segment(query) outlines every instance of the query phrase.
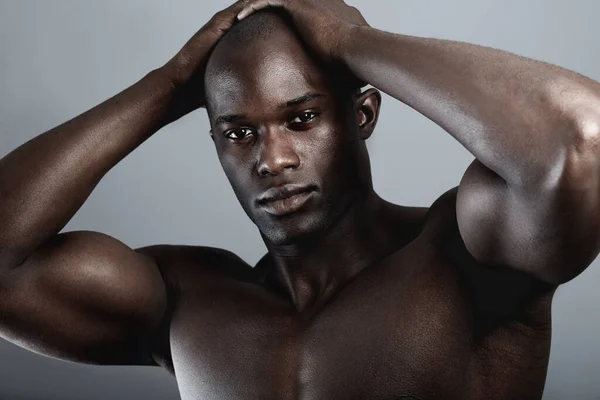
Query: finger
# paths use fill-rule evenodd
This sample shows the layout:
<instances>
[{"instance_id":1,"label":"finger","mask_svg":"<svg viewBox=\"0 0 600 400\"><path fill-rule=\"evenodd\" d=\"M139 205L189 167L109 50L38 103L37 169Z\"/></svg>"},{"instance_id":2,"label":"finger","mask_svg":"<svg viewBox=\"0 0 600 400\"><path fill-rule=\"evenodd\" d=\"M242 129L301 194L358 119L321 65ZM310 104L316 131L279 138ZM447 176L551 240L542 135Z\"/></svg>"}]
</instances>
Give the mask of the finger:
<instances>
[{"instance_id":1,"label":"finger","mask_svg":"<svg viewBox=\"0 0 600 400\"><path fill-rule=\"evenodd\" d=\"M238 0L227 9L231 11L231 12L236 14L236 15L243 10L246 6L248 2L248 0Z\"/></svg>"},{"instance_id":2,"label":"finger","mask_svg":"<svg viewBox=\"0 0 600 400\"><path fill-rule=\"evenodd\" d=\"M213 27L219 31L224 32L231 28L237 20L237 16L244 8L246 1L241 0L236 2L228 7L216 13L213 17L211 22Z\"/></svg>"},{"instance_id":3,"label":"finger","mask_svg":"<svg viewBox=\"0 0 600 400\"><path fill-rule=\"evenodd\" d=\"M245 1L246 5L242 11L237 16L238 20L242 20L253 13L261 9L269 7L281 6L283 5L281 0L255 0L253 1Z\"/></svg>"},{"instance_id":4,"label":"finger","mask_svg":"<svg viewBox=\"0 0 600 400\"><path fill-rule=\"evenodd\" d=\"M228 7L220 11L215 15L230 16L237 16L244 8L248 1L244 0L239 0L234 3Z\"/></svg>"}]
</instances>

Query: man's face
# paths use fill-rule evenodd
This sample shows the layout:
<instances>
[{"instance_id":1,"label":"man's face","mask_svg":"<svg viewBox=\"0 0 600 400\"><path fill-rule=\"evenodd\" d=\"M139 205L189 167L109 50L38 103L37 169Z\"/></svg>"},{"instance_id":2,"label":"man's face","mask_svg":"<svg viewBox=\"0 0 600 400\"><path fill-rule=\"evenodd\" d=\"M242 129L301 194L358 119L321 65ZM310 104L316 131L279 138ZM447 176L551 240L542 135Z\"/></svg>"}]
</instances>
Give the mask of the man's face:
<instances>
[{"instance_id":1,"label":"man's face","mask_svg":"<svg viewBox=\"0 0 600 400\"><path fill-rule=\"evenodd\" d=\"M330 228L355 200L362 188L361 168L369 170L365 146L358 136L356 119L350 94L343 102L330 85L329 77L311 58L291 31L282 28L268 40L258 40L241 50L227 51L216 51L211 59L205 81L209 117L214 141L221 164L242 207L266 239L276 244L289 244Z\"/></svg>"}]
</instances>

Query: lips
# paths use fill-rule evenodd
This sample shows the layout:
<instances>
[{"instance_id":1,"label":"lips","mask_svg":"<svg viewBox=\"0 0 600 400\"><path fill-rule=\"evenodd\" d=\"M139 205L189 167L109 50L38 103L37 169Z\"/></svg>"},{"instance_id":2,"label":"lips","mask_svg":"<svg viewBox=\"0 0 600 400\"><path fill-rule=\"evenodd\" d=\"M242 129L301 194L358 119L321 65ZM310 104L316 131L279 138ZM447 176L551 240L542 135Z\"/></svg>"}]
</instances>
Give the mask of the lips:
<instances>
[{"instance_id":1,"label":"lips","mask_svg":"<svg viewBox=\"0 0 600 400\"><path fill-rule=\"evenodd\" d=\"M314 190L313 185L290 184L271 188L264 192L258 199L258 203L265 203L271 201L277 200L281 200L303 192Z\"/></svg>"},{"instance_id":2,"label":"lips","mask_svg":"<svg viewBox=\"0 0 600 400\"><path fill-rule=\"evenodd\" d=\"M268 213L274 215L279 216L291 213L300 209L312 196L316 188L312 185L288 184L283 186L271 188L264 192L257 200L257 204Z\"/></svg>"}]
</instances>

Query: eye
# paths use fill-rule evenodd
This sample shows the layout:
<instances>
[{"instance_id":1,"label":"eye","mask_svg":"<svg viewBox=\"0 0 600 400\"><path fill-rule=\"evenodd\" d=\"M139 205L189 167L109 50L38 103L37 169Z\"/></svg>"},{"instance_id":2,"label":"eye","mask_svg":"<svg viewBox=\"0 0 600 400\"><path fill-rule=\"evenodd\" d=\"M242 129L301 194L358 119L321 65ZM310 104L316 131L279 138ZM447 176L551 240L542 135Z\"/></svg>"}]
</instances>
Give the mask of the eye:
<instances>
[{"instance_id":1,"label":"eye","mask_svg":"<svg viewBox=\"0 0 600 400\"><path fill-rule=\"evenodd\" d=\"M253 134L252 130L248 128L237 128L239 129L230 130L225 132L223 135L232 140L241 140Z\"/></svg>"},{"instance_id":2,"label":"eye","mask_svg":"<svg viewBox=\"0 0 600 400\"><path fill-rule=\"evenodd\" d=\"M290 124L299 124L306 123L311 121L318 116L318 114L314 112L303 112L292 120L291 119Z\"/></svg>"}]
</instances>

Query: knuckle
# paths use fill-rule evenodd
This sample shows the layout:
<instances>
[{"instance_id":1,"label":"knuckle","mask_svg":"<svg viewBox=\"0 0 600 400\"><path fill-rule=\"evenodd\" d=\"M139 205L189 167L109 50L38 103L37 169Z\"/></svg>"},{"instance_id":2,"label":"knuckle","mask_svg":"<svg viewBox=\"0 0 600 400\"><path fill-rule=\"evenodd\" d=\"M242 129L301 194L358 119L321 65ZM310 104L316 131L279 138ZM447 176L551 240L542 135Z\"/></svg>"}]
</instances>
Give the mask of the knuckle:
<instances>
[{"instance_id":1,"label":"knuckle","mask_svg":"<svg viewBox=\"0 0 600 400\"><path fill-rule=\"evenodd\" d=\"M211 19L211 23L210 24L212 29L219 29L220 26L227 25L229 22L230 18L228 18L226 14L222 14L218 13Z\"/></svg>"},{"instance_id":2,"label":"knuckle","mask_svg":"<svg viewBox=\"0 0 600 400\"><path fill-rule=\"evenodd\" d=\"M222 15L216 15L213 20L213 25L219 25L225 22L225 17Z\"/></svg>"}]
</instances>

